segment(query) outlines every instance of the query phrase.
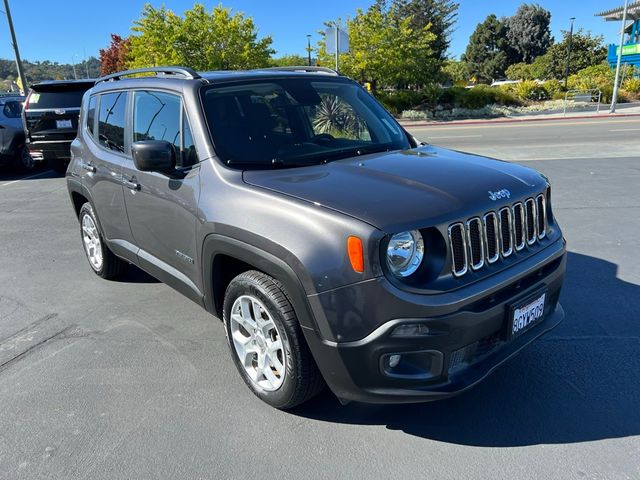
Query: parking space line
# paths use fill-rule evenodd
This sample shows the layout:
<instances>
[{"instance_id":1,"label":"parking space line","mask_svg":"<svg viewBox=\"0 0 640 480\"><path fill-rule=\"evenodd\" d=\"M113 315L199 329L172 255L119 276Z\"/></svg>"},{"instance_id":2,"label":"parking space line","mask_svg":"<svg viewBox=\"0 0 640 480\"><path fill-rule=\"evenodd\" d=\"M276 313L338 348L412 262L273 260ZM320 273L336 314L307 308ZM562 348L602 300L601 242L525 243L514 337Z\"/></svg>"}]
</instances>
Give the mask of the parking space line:
<instances>
[{"instance_id":1,"label":"parking space line","mask_svg":"<svg viewBox=\"0 0 640 480\"><path fill-rule=\"evenodd\" d=\"M39 172L39 173L24 177L5 183L1 185L0 186L3 187L19 182L22 180L26 180L36 178L47 173L51 173L51 170L45 170L47 171Z\"/></svg>"},{"instance_id":2,"label":"parking space line","mask_svg":"<svg viewBox=\"0 0 640 480\"><path fill-rule=\"evenodd\" d=\"M618 132L635 131L640 131L640 128L628 128L624 129L614 129L608 130L611 132Z\"/></svg>"}]
</instances>

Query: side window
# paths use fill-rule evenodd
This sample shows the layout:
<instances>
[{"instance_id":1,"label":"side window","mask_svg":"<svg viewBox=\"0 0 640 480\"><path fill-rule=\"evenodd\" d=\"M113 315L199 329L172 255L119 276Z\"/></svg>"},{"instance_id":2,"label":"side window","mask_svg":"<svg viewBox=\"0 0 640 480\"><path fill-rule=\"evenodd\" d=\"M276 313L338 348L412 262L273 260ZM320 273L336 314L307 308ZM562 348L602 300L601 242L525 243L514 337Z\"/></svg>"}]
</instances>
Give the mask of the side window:
<instances>
[{"instance_id":1,"label":"side window","mask_svg":"<svg viewBox=\"0 0 640 480\"><path fill-rule=\"evenodd\" d=\"M182 109L181 98L174 94L152 91L136 91L134 99L133 124L133 141L152 140L164 140L173 144L176 152L176 162L178 167L190 166L197 163L197 158L191 132L186 115Z\"/></svg>"},{"instance_id":2,"label":"side window","mask_svg":"<svg viewBox=\"0 0 640 480\"><path fill-rule=\"evenodd\" d=\"M177 157L179 157L180 145L181 100L179 96L166 93L151 91L136 91L134 99L133 141L154 140L162 140L170 142L174 145Z\"/></svg>"},{"instance_id":3,"label":"side window","mask_svg":"<svg viewBox=\"0 0 640 480\"><path fill-rule=\"evenodd\" d=\"M18 101L7 101L4 105L3 111L4 115L8 118L19 118L21 114L22 110L22 103Z\"/></svg>"},{"instance_id":4,"label":"side window","mask_svg":"<svg viewBox=\"0 0 640 480\"><path fill-rule=\"evenodd\" d=\"M193 165L198 163L198 159L193 140L191 130L186 114L183 109L183 134L181 158L181 166L185 167Z\"/></svg>"},{"instance_id":5,"label":"side window","mask_svg":"<svg viewBox=\"0 0 640 480\"><path fill-rule=\"evenodd\" d=\"M99 143L106 148L118 152L124 153L124 140L125 116L127 92L115 92L101 95L99 114L98 133Z\"/></svg>"},{"instance_id":6,"label":"side window","mask_svg":"<svg viewBox=\"0 0 640 480\"><path fill-rule=\"evenodd\" d=\"M86 121L86 127L93 137L95 122L96 104L97 96L91 96L89 101L89 105L87 110Z\"/></svg>"}]
</instances>

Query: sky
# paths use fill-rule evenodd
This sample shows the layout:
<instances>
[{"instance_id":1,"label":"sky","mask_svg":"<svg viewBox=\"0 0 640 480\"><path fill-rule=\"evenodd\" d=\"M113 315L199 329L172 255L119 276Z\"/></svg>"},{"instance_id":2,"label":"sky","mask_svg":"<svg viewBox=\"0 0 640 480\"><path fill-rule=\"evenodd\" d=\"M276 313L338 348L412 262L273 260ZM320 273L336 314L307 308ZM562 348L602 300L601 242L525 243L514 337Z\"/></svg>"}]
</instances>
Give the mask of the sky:
<instances>
[{"instance_id":1,"label":"sky","mask_svg":"<svg viewBox=\"0 0 640 480\"><path fill-rule=\"evenodd\" d=\"M9 0L21 56L28 60L49 60L61 63L79 63L86 56L98 56L98 49L108 46L111 32L127 37L134 20L139 17L145 1L141 0ZM374 0L223 0L223 5L253 17L261 36L271 35L277 55L293 53L305 55L306 35L312 34L312 44L318 39L317 31L323 28L323 21L353 16L357 8L366 9ZM619 27L618 22L605 22L594 13L623 5L623 0L536 0L538 4L551 11L552 34L557 38L561 38L561 30L568 30L570 17L576 17L575 27L605 35L605 43L618 43ZM459 0L460 7L449 54L456 59L465 50L469 37L478 23L482 22L488 14L495 13L498 17L513 15L522 0ZM8 26L0 14L0 58L13 59ZM192 7L194 0L146 0L155 6L164 5L179 14ZM221 0L202 0L209 9L219 4Z\"/></svg>"}]
</instances>

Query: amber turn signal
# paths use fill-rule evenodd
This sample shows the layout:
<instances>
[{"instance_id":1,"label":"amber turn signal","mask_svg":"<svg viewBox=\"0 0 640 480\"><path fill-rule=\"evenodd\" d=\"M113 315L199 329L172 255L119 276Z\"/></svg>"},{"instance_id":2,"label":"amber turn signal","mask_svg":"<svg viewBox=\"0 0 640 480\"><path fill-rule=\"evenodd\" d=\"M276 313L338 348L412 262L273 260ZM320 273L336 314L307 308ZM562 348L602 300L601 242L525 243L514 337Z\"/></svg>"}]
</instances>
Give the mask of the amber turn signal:
<instances>
[{"instance_id":1,"label":"amber turn signal","mask_svg":"<svg viewBox=\"0 0 640 480\"><path fill-rule=\"evenodd\" d=\"M364 271L364 263L363 248L361 239L357 237L353 236L349 236L347 244L348 249L348 253L351 265L354 271L361 273Z\"/></svg>"}]
</instances>

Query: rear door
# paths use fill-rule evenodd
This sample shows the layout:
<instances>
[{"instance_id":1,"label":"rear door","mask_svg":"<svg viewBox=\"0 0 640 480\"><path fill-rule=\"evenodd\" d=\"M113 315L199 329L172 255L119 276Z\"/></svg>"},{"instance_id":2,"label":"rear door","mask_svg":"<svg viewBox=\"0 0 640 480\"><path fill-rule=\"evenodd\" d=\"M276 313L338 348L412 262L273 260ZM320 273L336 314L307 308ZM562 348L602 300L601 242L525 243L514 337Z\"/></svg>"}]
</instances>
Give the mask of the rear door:
<instances>
[{"instance_id":1,"label":"rear door","mask_svg":"<svg viewBox=\"0 0 640 480\"><path fill-rule=\"evenodd\" d=\"M91 195L93 205L105 237L115 253L135 262L137 249L135 248L126 212L123 187L123 165L129 161L129 145L126 139L125 132L127 121L128 91L115 91L89 97L85 124L80 132L82 141L75 141L72 148L78 161L78 172Z\"/></svg>"},{"instance_id":2,"label":"rear door","mask_svg":"<svg viewBox=\"0 0 640 480\"><path fill-rule=\"evenodd\" d=\"M70 142L75 138L78 126L78 119L83 95L92 84L88 83L64 83L60 84L52 83L34 86L25 103L24 114L25 125L29 140L33 142L45 141L52 142Z\"/></svg>"},{"instance_id":3,"label":"rear door","mask_svg":"<svg viewBox=\"0 0 640 480\"><path fill-rule=\"evenodd\" d=\"M179 94L153 90L132 91L132 134L129 141L154 140L164 140L173 144L176 152L177 164L175 171L169 173L143 172L136 169L131 158L125 163L123 172L125 185L124 190L125 202L133 236L137 245L140 249L138 255L140 264L152 274L192 298L201 301L198 254L195 237L197 217L197 209L200 192L199 175L199 166L191 135L191 130Z\"/></svg>"}]
</instances>

